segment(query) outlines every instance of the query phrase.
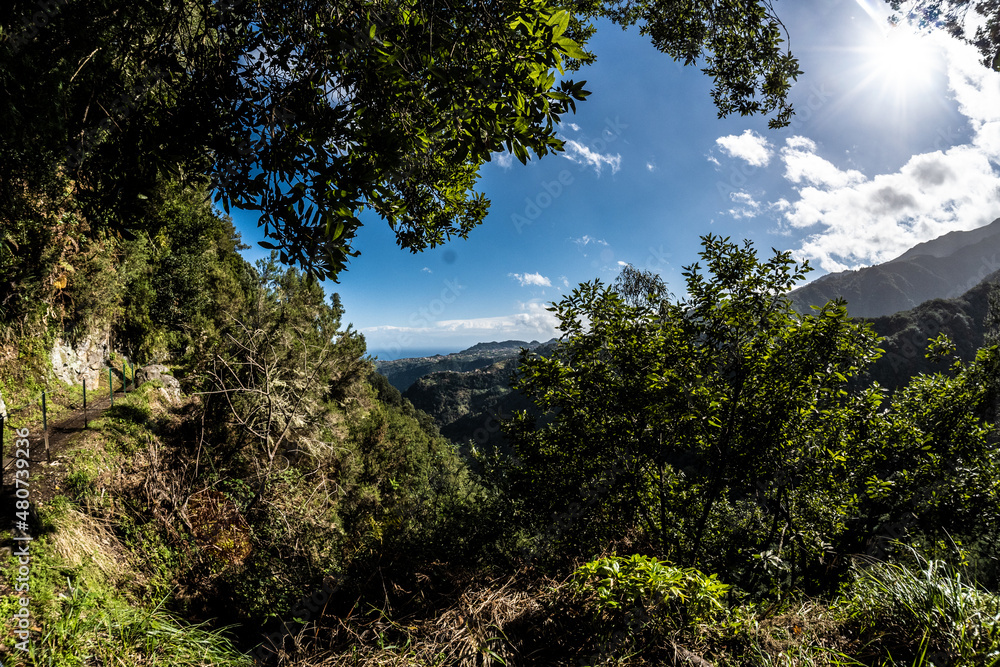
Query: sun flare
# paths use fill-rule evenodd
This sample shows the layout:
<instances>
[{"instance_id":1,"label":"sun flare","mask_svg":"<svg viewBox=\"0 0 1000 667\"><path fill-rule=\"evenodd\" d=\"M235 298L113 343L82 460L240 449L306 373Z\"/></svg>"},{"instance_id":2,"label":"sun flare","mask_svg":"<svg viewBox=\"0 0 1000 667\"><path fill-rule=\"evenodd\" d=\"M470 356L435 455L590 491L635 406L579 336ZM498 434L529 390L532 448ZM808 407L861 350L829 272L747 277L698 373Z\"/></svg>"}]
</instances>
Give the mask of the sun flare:
<instances>
[{"instance_id":1,"label":"sun flare","mask_svg":"<svg viewBox=\"0 0 1000 667\"><path fill-rule=\"evenodd\" d=\"M928 37L914 33L901 25L887 31L884 36L875 38L875 42L868 50L868 58L872 76L877 83L888 89L898 93L917 92L931 81L933 73L937 66L937 48Z\"/></svg>"}]
</instances>

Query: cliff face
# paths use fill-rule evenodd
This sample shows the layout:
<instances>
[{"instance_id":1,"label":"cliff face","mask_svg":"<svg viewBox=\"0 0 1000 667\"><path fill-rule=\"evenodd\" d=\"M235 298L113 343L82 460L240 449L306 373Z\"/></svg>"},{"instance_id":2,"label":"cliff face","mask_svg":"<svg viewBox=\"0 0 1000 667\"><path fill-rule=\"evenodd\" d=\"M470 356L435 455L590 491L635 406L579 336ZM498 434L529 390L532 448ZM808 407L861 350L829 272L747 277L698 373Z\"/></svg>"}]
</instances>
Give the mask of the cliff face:
<instances>
[{"instance_id":1,"label":"cliff face","mask_svg":"<svg viewBox=\"0 0 1000 667\"><path fill-rule=\"evenodd\" d=\"M545 343L516 341L481 343L459 353L444 356L377 362L377 369L397 388L405 384L402 396L431 417L443 436L460 445L472 442L479 446L501 447L504 443L498 420L509 418L517 411L534 409L532 402L518 392L511 391L509 384L518 365L520 349L528 349L538 354L546 355L556 344L554 339Z\"/></svg>"},{"instance_id":2,"label":"cliff face","mask_svg":"<svg viewBox=\"0 0 1000 667\"><path fill-rule=\"evenodd\" d=\"M929 300L958 297L974 287L1000 268L1000 218L989 225L968 232L953 232L914 247L891 261L871 267L824 276L791 292L790 296L797 310L807 313L812 305L819 306L832 299L842 296L848 303L848 312L855 317L879 317L914 308Z\"/></svg>"},{"instance_id":3,"label":"cliff face","mask_svg":"<svg viewBox=\"0 0 1000 667\"><path fill-rule=\"evenodd\" d=\"M519 359L508 358L484 368L463 372L446 371L429 374L415 381L403 395L412 402L415 407L429 414L438 426L441 434L460 445L472 441L478 446L489 444L496 446L504 442L499 426L499 420L509 418L518 410L533 410L533 404L519 392L514 392L508 387Z\"/></svg>"},{"instance_id":4,"label":"cliff face","mask_svg":"<svg viewBox=\"0 0 1000 667\"><path fill-rule=\"evenodd\" d=\"M53 371L57 378L69 384L82 384L84 379L91 388L97 387L101 370L105 368L111 351L109 342L110 331L86 334L76 345L59 338L55 342L50 357Z\"/></svg>"}]
</instances>

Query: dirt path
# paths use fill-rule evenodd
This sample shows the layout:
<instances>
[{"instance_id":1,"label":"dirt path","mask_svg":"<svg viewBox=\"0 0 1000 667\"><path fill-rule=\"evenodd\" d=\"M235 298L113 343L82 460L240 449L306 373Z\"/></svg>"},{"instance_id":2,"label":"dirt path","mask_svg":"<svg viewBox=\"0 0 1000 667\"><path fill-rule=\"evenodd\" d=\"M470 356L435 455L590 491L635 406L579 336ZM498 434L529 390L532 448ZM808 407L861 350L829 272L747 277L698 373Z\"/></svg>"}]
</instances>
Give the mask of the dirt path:
<instances>
[{"instance_id":1,"label":"dirt path","mask_svg":"<svg viewBox=\"0 0 1000 667\"><path fill-rule=\"evenodd\" d=\"M80 406L49 425L48 453L46 449L44 435L41 423L27 425L29 433L29 497L32 508L36 508L38 503L51 500L66 474L66 450L73 441L87 430L86 424L101 417L111 406L111 399L107 396L100 399L89 401L86 411ZM12 525L16 497L14 483L14 473L16 469L13 424L8 423L4 436L3 485L0 495L0 529L9 529ZM121 392L115 392L115 400L124 400L125 394Z\"/></svg>"}]
</instances>

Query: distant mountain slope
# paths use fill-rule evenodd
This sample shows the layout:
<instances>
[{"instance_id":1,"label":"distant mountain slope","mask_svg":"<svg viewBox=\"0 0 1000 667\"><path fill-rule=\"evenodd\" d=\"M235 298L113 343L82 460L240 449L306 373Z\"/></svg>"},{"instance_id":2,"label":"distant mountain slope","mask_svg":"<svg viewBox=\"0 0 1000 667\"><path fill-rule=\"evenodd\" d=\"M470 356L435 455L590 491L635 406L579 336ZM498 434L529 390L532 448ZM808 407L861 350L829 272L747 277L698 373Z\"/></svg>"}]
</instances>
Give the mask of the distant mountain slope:
<instances>
[{"instance_id":1,"label":"distant mountain slope","mask_svg":"<svg viewBox=\"0 0 1000 667\"><path fill-rule=\"evenodd\" d=\"M989 294L1000 277L998 270L959 297L926 301L915 308L885 316L868 319L874 331L886 339L879 345L886 352L869 371L870 377L889 389L895 389L903 385L914 375L921 372L944 371L947 363L933 363L925 357L927 341L943 331L956 343L958 356L964 360L971 360L984 342Z\"/></svg>"},{"instance_id":2,"label":"distant mountain slope","mask_svg":"<svg viewBox=\"0 0 1000 667\"><path fill-rule=\"evenodd\" d=\"M416 381L427 374L446 371L463 372L488 367L501 360L515 358L522 348L533 350L544 344L537 341L528 342L513 340L499 342L479 343L463 351L447 355L436 355L432 357L412 358L376 362L376 369L389 380L391 384L403 393Z\"/></svg>"},{"instance_id":3,"label":"distant mountain slope","mask_svg":"<svg viewBox=\"0 0 1000 667\"><path fill-rule=\"evenodd\" d=\"M987 276L1000 268L1000 218L986 226L972 231L953 232L916 246L889 262L857 270L830 274L792 291L790 295L797 310L806 313L811 305L821 305L836 297L847 299L849 313L855 317L879 317L914 308L929 300L957 297L979 284Z\"/></svg>"},{"instance_id":4,"label":"distant mountain slope","mask_svg":"<svg viewBox=\"0 0 1000 667\"><path fill-rule=\"evenodd\" d=\"M442 435L460 445L472 441L481 446L489 442L497 443L500 437L498 419L510 417L515 410L530 409L531 405L527 399L509 389L509 383L517 362L517 358L507 358L488 367L465 372L443 371L424 376L415 382L403 395L412 402L414 406L430 415L438 426Z\"/></svg>"},{"instance_id":5,"label":"distant mountain slope","mask_svg":"<svg viewBox=\"0 0 1000 667\"><path fill-rule=\"evenodd\" d=\"M403 395L416 407L432 417L443 435L459 445L473 441L479 447L484 445L499 446L504 442L499 429L498 419L511 417L518 410L533 410L533 404L521 394L510 389L509 385L520 358L515 356L503 359L486 367L464 372L443 371L424 376L414 383ZM531 349L534 353L545 355L555 348L556 343L554 339Z\"/></svg>"}]
</instances>

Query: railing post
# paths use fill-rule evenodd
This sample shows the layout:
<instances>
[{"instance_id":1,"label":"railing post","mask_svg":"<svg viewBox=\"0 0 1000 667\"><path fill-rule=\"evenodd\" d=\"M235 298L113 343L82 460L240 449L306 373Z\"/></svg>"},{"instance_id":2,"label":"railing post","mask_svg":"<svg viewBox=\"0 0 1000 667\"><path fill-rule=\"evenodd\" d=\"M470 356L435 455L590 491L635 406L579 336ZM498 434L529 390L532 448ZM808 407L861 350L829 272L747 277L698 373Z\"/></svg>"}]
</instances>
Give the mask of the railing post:
<instances>
[{"instance_id":1,"label":"railing post","mask_svg":"<svg viewBox=\"0 0 1000 667\"><path fill-rule=\"evenodd\" d=\"M49 444L49 434L47 426L47 407L46 394L49 392L43 392L42 397L43 423L43 432L46 456L47 461L51 463L51 458Z\"/></svg>"},{"instance_id":2,"label":"railing post","mask_svg":"<svg viewBox=\"0 0 1000 667\"><path fill-rule=\"evenodd\" d=\"M112 366L113 365L109 364L108 372L109 384L109 393L110 397L111 407L113 407L113 385Z\"/></svg>"}]
</instances>

